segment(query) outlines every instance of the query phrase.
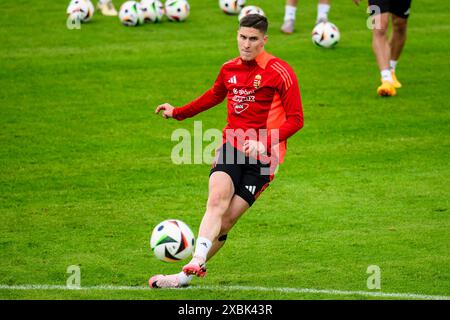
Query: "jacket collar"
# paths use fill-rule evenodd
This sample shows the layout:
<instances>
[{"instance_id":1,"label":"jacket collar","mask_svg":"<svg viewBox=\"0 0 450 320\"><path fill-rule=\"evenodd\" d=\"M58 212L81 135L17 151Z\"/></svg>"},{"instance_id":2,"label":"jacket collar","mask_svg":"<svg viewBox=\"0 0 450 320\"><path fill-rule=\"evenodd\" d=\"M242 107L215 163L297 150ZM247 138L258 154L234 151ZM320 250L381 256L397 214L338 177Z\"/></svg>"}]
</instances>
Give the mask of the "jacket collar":
<instances>
[{"instance_id":1,"label":"jacket collar","mask_svg":"<svg viewBox=\"0 0 450 320\"><path fill-rule=\"evenodd\" d=\"M241 63L239 64L243 64L252 65L257 64L260 68L265 69L268 63L274 56L271 55L264 50L264 51L259 54L254 60L248 61L246 61L242 60L239 56L239 59Z\"/></svg>"}]
</instances>

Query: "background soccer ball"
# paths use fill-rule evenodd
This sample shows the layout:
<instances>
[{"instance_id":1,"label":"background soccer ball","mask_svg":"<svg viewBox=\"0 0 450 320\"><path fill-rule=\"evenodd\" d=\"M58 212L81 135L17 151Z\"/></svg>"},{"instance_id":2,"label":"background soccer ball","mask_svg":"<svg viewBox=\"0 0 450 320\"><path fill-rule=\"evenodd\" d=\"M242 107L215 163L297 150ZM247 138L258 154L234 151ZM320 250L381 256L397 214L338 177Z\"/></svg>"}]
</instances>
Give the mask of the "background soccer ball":
<instances>
[{"instance_id":1,"label":"background soccer ball","mask_svg":"<svg viewBox=\"0 0 450 320\"><path fill-rule=\"evenodd\" d=\"M238 17L239 22L243 17L248 15L251 14L258 14L264 16L265 16L265 14L263 10L259 7L255 6L245 6L241 11Z\"/></svg>"},{"instance_id":2,"label":"background soccer ball","mask_svg":"<svg viewBox=\"0 0 450 320\"><path fill-rule=\"evenodd\" d=\"M174 220L166 220L158 224L153 230L150 240L150 245L156 257L161 260L167 262L173 262L185 259L192 254L195 240L194 235L190 228L183 222L179 220Z\"/></svg>"},{"instance_id":3,"label":"background soccer ball","mask_svg":"<svg viewBox=\"0 0 450 320\"><path fill-rule=\"evenodd\" d=\"M95 10L93 4L88 0L72 0L69 4L68 8L67 9L67 14L73 18L76 18L83 22L87 22L91 20L93 16Z\"/></svg>"},{"instance_id":4,"label":"background soccer ball","mask_svg":"<svg viewBox=\"0 0 450 320\"><path fill-rule=\"evenodd\" d=\"M140 4L135 1L125 1L120 8L119 14L119 18L122 24L126 26L136 26L143 23L144 19L144 16L142 11L140 7Z\"/></svg>"},{"instance_id":5,"label":"background soccer ball","mask_svg":"<svg viewBox=\"0 0 450 320\"><path fill-rule=\"evenodd\" d=\"M140 4L141 9L143 13L145 22L157 22L161 21L164 14L164 5L158 0L142 0Z\"/></svg>"},{"instance_id":6,"label":"background soccer ball","mask_svg":"<svg viewBox=\"0 0 450 320\"><path fill-rule=\"evenodd\" d=\"M182 21L186 20L189 15L190 11L190 7L188 2L185 0L168 0L165 4L165 9L166 15L170 21Z\"/></svg>"},{"instance_id":7,"label":"background soccer ball","mask_svg":"<svg viewBox=\"0 0 450 320\"><path fill-rule=\"evenodd\" d=\"M324 48L329 48L333 47L337 44L340 39L340 33L337 27L333 23L329 22L322 22L317 24L314 28L312 32L312 41L317 45Z\"/></svg>"},{"instance_id":8,"label":"background soccer ball","mask_svg":"<svg viewBox=\"0 0 450 320\"><path fill-rule=\"evenodd\" d=\"M219 0L219 5L222 10L227 14L239 14L244 7L246 1L244 0Z\"/></svg>"}]
</instances>

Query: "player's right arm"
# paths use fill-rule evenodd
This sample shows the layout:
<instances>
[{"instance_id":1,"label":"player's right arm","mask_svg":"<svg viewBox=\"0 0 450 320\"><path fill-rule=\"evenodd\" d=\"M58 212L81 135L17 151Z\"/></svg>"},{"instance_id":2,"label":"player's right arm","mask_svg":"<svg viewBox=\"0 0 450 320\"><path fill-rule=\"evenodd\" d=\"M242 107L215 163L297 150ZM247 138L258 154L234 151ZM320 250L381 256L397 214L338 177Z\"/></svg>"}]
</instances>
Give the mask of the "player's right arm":
<instances>
[{"instance_id":1,"label":"player's right arm","mask_svg":"<svg viewBox=\"0 0 450 320\"><path fill-rule=\"evenodd\" d=\"M162 116L167 119L168 118L172 118L173 116L173 111L175 108L171 105L169 103L165 103L161 105L160 105L156 108L155 113L158 114L161 110L163 111Z\"/></svg>"},{"instance_id":2,"label":"player's right arm","mask_svg":"<svg viewBox=\"0 0 450 320\"><path fill-rule=\"evenodd\" d=\"M169 104L166 103L158 106L155 112L157 113L163 110L163 117L168 118L173 118L177 120L183 120L194 116L199 113L207 110L217 105L223 101L227 95L227 89L223 80L222 68L213 86L207 91L202 95L186 105L178 108L175 108Z\"/></svg>"}]
</instances>

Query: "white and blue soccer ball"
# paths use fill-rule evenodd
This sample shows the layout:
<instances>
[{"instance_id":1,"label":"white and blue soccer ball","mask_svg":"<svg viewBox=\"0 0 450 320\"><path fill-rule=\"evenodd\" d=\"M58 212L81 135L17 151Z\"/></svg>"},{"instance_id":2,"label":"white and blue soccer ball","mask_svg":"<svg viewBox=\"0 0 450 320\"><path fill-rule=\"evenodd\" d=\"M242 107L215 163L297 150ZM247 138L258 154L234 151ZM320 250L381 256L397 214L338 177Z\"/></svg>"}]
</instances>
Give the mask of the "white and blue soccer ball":
<instances>
[{"instance_id":1,"label":"white and blue soccer ball","mask_svg":"<svg viewBox=\"0 0 450 320\"><path fill-rule=\"evenodd\" d=\"M167 0L165 3L165 13L167 17L170 21L177 21L179 22L184 21L188 18L190 11L190 6L187 0Z\"/></svg>"},{"instance_id":2,"label":"white and blue soccer ball","mask_svg":"<svg viewBox=\"0 0 450 320\"><path fill-rule=\"evenodd\" d=\"M265 14L263 10L260 7L256 6L245 6L240 12L238 19L239 21L244 17L250 14L258 14L264 16L265 16Z\"/></svg>"},{"instance_id":3,"label":"white and blue soccer ball","mask_svg":"<svg viewBox=\"0 0 450 320\"><path fill-rule=\"evenodd\" d=\"M340 33L337 27L333 23L326 21L328 22L321 22L317 24L314 28L312 32L312 42L320 47L327 48L331 48L336 46L340 39Z\"/></svg>"},{"instance_id":4,"label":"white and blue soccer ball","mask_svg":"<svg viewBox=\"0 0 450 320\"><path fill-rule=\"evenodd\" d=\"M66 12L68 16L74 19L76 19L82 22L87 22L91 20L94 14L95 8L94 10L94 5L88 0L71 0L67 8Z\"/></svg>"},{"instance_id":5,"label":"white and blue soccer ball","mask_svg":"<svg viewBox=\"0 0 450 320\"><path fill-rule=\"evenodd\" d=\"M225 14L235 15L239 14L244 7L245 7L245 4L246 0L219 0L219 6L223 12L227 13Z\"/></svg>"},{"instance_id":6,"label":"white and blue soccer ball","mask_svg":"<svg viewBox=\"0 0 450 320\"><path fill-rule=\"evenodd\" d=\"M195 240L193 233L187 224L179 220L173 219L169 219L158 224L153 230L150 240L150 246L156 257L160 260L167 262L174 262L185 259L192 256Z\"/></svg>"},{"instance_id":7,"label":"white and blue soccer ball","mask_svg":"<svg viewBox=\"0 0 450 320\"><path fill-rule=\"evenodd\" d=\"M140 6L144 16L144 22L152 22L156 23L161 21L164 15L164 6L161 1L157 0L143 0L140 2Z\"/></svg>"},{"instance_id":8,"label":"white and blue soccer ball","mask_svg":"<svg viewBox=\"0 0 450 320\"><path fill-rule=\"evenodd\" d=\"M134 1L127 1L121 5L119 12L119 19L122 24L126 26L136 26L144 23L144 15L142 11L138 2Z\"/></svg>"}]
</instances>

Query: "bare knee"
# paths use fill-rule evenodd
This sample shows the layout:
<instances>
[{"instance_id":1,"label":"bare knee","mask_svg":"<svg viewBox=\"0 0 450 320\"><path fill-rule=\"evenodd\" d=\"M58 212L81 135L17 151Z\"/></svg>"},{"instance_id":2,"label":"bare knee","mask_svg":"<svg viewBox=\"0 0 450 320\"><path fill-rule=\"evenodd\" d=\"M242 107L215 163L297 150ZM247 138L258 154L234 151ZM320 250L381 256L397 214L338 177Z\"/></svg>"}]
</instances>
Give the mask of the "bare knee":
<instances>
[{"instance_id":1,"label":"bare knee","mask_svg":"<svg viewBox=\"0 0 450 320\"><path fill-rule=\"evenodd\" d=\"M373 30L373 34L374 38L381 37L386 37L388 32L389 22L389 14L385 13L381 13L383 14L378 14L373 16L374 21L375 23L375 27Z\"/></svg>"},{"instance_id":2,"label":"bare knee","mask_svg":"<svg viewBox=\"0 0 450 320\"><path fill-rule=\"evenodd\" d=\"M228 208L229 204L229 200L227 195L225 194L217 193L213 193L209 195L207 203L207 208L208 210L219 214L222 215L225 213Z\"/></svg>"},{"instance_id":3,"label":"bare knee","mask_svg":"<svg viewBox=\"0 0 450 320\"><path fill-rule=\"evenodd\" d=\"M407 28L407 20L402 18L396 17L393 16L393 32L403 35L406 34Z\"/></svg>"},{"instance_id":4,"label":"bare knee","mask_svg":"<svg viewBox=\"0 0 450 320\"><path fill-rule=\"evenodd\" d=\"M388 27L387 25L384 27L382 26L378 28L373 29L373 34L374 38L386 38L387 36L388 31Z\"/></svg>"},{"instance_id":5,"label":"bare knee","mask_svg":"<svg viewBox=\"0 0 450 320\"><path fill-rule=\"evenodd\" d=\"M210 177L209 184L209 192L207 204L207 211L216 214L218 213L221 217L227 211L231 201L234 192L234 188L233 183L230 176L226 173L217 171L213 173Z\"/></svg>"}]
</instances>

